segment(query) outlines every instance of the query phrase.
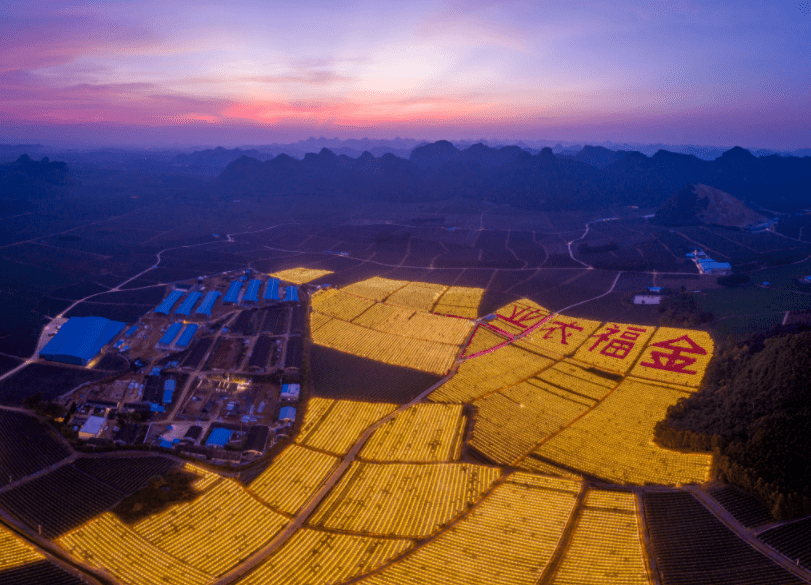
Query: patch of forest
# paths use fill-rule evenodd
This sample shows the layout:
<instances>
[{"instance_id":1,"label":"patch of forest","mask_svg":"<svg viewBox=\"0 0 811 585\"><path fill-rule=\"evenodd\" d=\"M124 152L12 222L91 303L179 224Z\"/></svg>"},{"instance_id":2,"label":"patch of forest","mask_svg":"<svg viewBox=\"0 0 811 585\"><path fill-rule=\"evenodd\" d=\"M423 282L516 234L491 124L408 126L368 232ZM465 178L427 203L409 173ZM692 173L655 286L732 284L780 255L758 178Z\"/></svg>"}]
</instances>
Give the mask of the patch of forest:
<instances>
[{"instance_id":1,"label":"patch of forest","mask_svg":"<svg viewBox=\"0 0 811 585\"><path fill-rule=\"evenodd\" d=\"M656 425L655 438L663 447L715 453L717 478L741 487L764 502L778 521L811 514L811 461L806 454L811 440L811 328L805 325L781 326L766 334L757 334L740 343L726 342L720 346L708 369L702 389L669 408L666 418Z\"/></svg>"}]
</instances>

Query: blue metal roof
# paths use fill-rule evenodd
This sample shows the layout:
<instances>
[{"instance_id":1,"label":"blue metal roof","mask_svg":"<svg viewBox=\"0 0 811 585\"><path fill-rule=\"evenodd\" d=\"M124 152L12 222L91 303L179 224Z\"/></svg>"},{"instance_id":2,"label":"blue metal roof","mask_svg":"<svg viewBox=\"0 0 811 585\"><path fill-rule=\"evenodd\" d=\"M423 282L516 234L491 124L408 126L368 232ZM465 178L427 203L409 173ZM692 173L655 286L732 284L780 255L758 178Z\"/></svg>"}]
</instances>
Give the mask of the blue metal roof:
<instances>
[{"instance_id":1,"label":"blue metal roof","mask_svg":"<svg viewBox=\"0 0 811 585\"><path fill-rule=\"evenodd\" d=\"M138 329L138 324L134 325L125 332L125 337L131 337Z\"/></svg>"},{"instance_id":2,"label":"blue metal roof","mask_svg":"<svg viewBox=\"0 0 811 585\"><path fill-rule=\"evenodd\" d=\"M236 303L238 298L239 292L241 288L243 283L238 280L236 280L231 283L227 292L223 299L223 303Z\"/></svg>"},{"instance_id":3,"label":"blue metal roof","mask_svg":"<svg viewBox=\"0 0 811 585\"><path fill-rule=\"evenodd\" d=\"M230 440L233 431L223 428L217 428L213 429L206 442L206 446L223 446L227 444Z\"/></svg>"},{"instance_id":4,"label":"blue metal roof","mask_svg":"<svg viewBox=\"0 0 811 585\"><path fill-rule=\"evenodd\" d=\"M298 291L298 287L294 286L287 286L285 293L284 301L291 302L298 302L299 300Z\"/></svg>"},{"instance_id":5,"label":"blue metal roof","mask_svg":"<svg viewBox=\"0 0 811 585\"><path fill-rule=\"evenodd\" d=\"M296 408L289 406L285 406L280 409L279 420L289 420L294 421L296 416Z\"/></svg>"},{"instance_id":6,"label":"blue metal roof","mask_svg":"<svg viewBox=\"0 0 811 585\"><path fill-rule=\"evenodd\" d=\"M243 298L244 301L250 301L254 302L258 301L258 294L262 281L258 279L252 279L248 284L245 294Z\"/></svg>"},{"instance_id":7,"label":"blue metal roof","mask_svg":"<svg viewBox=\"0 0 811 585\"><path fill-rule=\"evenodd\" d=\"M213 307L217 300L221 295L218 291L208 291L205 296L199 307L195 311L196 314L201 314L211 316L211 312Z\"/></svg>"},{"instance_id":8,"label":"blue metal roof","mask_svg":"<svg viewBox=\"0 0 811 585\"><path fill-rule=\"evenodd\" d=\"M178 348L183 348L187 347L198 329L198 324L188 324L185 329L175 344Z\"/></svg>"},{"instance_id":9,"label":"blue metal roof","mask_svg":"<svg viewBox=\"0 0 811 585\"><path fill-rule=\"evenodd\" d=\"M159 341L157 345L171 345L180 332L183 327L183 322L176 322L171 325L164 334Z\"/></svg>"},{"instance_id":10,"label":"blue metal roof","mask_svg":"<svg viewBox=\"0 0 811 585\"><path fill-rule=\"evenodd\" d=\"M99 317L72 317L63 325L57 333L40 352L40 357L50 360L79 365L87 365L99 352L103 347L119 334L126 324Z\"/></svg>"},{"instance_id":11,"label":"blue metal roof","mask_svg":"<svg viewBox=\"0 0 811 585\"><path fill-rule=\"evenodd\" d=\"M183 291L177 290L173 290L154 311L156 313L166 314L168 315L171 311L173 307L177 302L183 295Z\"/></svg>"},{"instance_id":12,"label":"blue metal roof","mask_svg":"<svg viewBox=\"0 0 811 585\"><path fill-rule=\"evenodd\" d=\"M278 278L270 278L267 282L265 292L263 298L266 300L279 300L279 292L278 292L280 281Z\"/></svg>"},{"instance_id":13,"label":"blue metal roof","mask_svg":"<svg viewBox=\"0 0 811 585\"><path fill-rule=\"evenodd\" d=\"M184 315L188 316L191 312L192 309L197 302L203 295L200 291L191 291L187 296L182 303L175 312L175 314L180 315Z\"/></svg>"}]
</instances>

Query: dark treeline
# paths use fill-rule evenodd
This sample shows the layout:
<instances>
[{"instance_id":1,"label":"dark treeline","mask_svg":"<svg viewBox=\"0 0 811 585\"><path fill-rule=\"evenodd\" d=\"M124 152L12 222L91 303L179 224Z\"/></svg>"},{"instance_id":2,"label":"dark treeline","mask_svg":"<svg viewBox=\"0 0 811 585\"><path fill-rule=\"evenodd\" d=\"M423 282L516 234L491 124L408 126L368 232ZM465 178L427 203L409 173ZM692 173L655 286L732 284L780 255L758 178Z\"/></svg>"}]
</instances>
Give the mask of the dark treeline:
<instances>
[{"instance_id":1,"label":"dark treeline","mask_svg":"<svg viewBox=\"0 0 811 585\"><path fill-rule=\"evenodd\" d=\"M660 150L650 158L639 152L609 151L610 155L572 158L558 156L548 147L533 155L517 146L492 148L479 143L461 151L446 140L414 148L408 160L388 153L378 158L366 151L358 159L336 154L327 149L308 154L300 161L284 154L263 162L256 158L243 156L229 164L221 174L210 192L211 196L261 196L309 194L374 198L393 201L438 200L459 197L505 203L521 208L572 209L595 204L660 205L687 184L701 183L724 191L743 201L751 200L776 210L797 211L807 204L807 195L811 190L811 157L754 156L747 150L735 147L713 161L705 161L693 156Z\"/></svg>"},{"instance_id":2,"label":"dark treeline","mask_svg":"<svg viewBox=\"0 0 811 585\"><path fill-rule=\"evenodd\" d=\"M698 451L714 451L718 478L742 487L766 503L777 520L811 514L811 460L808 456L808 447L811 443L811 332L807 326L782 326L767 334L758 334L739 344L728 342L719 348L708 370L701 390L670 407L665 420L658 422L655 431L656 440L665 447Z\"/></svg>"}]
</instances>

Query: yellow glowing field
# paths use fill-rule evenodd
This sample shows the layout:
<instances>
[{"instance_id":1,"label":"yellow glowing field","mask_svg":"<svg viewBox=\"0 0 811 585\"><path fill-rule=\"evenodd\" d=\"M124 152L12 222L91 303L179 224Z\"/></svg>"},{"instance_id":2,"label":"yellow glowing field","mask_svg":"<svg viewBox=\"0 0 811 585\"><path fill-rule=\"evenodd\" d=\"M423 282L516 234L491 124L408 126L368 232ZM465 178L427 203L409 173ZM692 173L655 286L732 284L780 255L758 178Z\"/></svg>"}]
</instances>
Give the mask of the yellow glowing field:
<instances>
[{"instance_id":1,"label":"yellow glowing field","mask_svg":"<svg viewBox=\"0 0 811 585\"><path fill-rule=\"evenodd\" d=\"M447 344L403 337L399 335L377 331L339 320L333 319L312 332L314 343L358 356L393 365L401 366L444 376L453 366L459 349L458 345Z\"/></svg>"},{"instance_id":2,"label":"yellow glowing field","mask_svg":"<svg viewBox=\"0 0 811 585\"><path fill-rule=\"evenodd\" d=\"M368 299L349 294L343 291L332 289L317 292L313 295L311 303L313 312L340 319L347 321L351 321L376 304L373 300Z\"/></svg>"},{"instance_id":3,"label":"yellow glowing field","mask_svg":"<svg viewBox=\"0 0 811 585\"><path fill-rule=\"evenodd\" d=\"M106 570L120 581L129 585L154 585L158 583L169 585L200 585L210 582L214 576L189 565L168 553L154 546L124 524L110 512L105 513L58 539L56 543L71 554L75 559L93 567Z\"/></svg>"},{"instance_id":4,"label":"yellow glowing field","mask_svg":"<svg viewBox=\"0 0 811 585\"><path fill-rule=\"evenodd\" d=\"M537 378L551 384L583 395L593 400L601 400L618 382L594 374L565 361L561 361L540 373Z\"/></svg>"},{"instance_id":5,"label":"yellow glowing field","mask_svg":"<svg viewBox=\"0 0 811 585\"><path fill-rule=\"evenodd\" d=\"M508 345L493 352L468 359L462 362L454 376L429 395L429 400L436 402L445 402L460 403L467 402L527 379L552 364L552 360L522 350L512 345Z\"/></svg>"},{"instance_id":6,"label":"yellow glowing field","mask_svg":"<svg viewBox=\"0 0 811 585\"><path fill-rule=\"evenodd\" d=\"M495 312L497 318L490 322L493 326L514 335L522 333L526 330L536 325L550 314L547 309L528 299L524 298L502 307Z\"/></svg>"},{"instance_id":7,"label":"yellow glowing field","mask_svg":"<svg viewBox=\"0 0 811 585\"><path fill-rule=\"evenodd\" d=\"M166 511L143 520L133 525L133 530L156 547L200 570L213 575L221 575L254 552L272 538L287 522L286 518L262 505L233 480L223 480L195 501L174 506Z\"/></svg>"},{"instance_id":8,"label":"yellow glowing field","mask_svg":"<svg viewBox=\"0 0 811 585\"><path fill-rule=\"evenodd\" d=\"M607 583L629 585L646 585L650 583L642 551L633 494L592 490L587 495L584 507L576 521L573 536L570 544L552 582L556 585L602 585Z\"/></svg>"},{"instance_id":9,"label":"yellow glowing field","mask_svg":"<svg viewBox=\"0 0 811 585\"><path fill-rule=\"evenodd\" d=\"M636 484L680 484L706 481L712 456L704 454L684 454L657 447L652 441L654 424L664 418L668 406L687 394L670 388L627 379L597 407L540 446L535 452L549 460L617 483Z\"/></svg>"},{"instance_id":10,"label":"yellow glowing field","mask_svg":"<svg viewBox=\"0 0 811 585\"><path fill-rule=\"evenodd\" d=\"M554 314L538 327L526 335L518 342L519 346L526 347L530 350L556 359L573 353L602 325L599 321L577 318Z\"/></svg>"},{"instance_id":11,"label":"yellow glowing field","mask_svg":"<svg viewBox=\"0 0 811 585\"><path fill-rule=\"evenodd\" d=\"M557 431L592 405L591 401L562 391L536 380L531 380L516 385L497 393L491 394L473 403L477 410L470 445L491 460L499 464L508 465L527 453L542 439Z\"/></svg>"},{"instance_id":12,"label":"yellow glowing field","mask_svg":"<svg viewBox=\"0 0 811 585\"><path fill-rule=\"evenodd\" d=\"M463 355L467 357L492 348L500 346L508 339L500 335L484 325L478 325L468 345L465 347Z\"/></svg>"},{"instance_id":13,"label":"yellow glowing field","mask_svg":"<svg viewBox=\"0 0 811 585\"><path fill-rule=\"evenodd\" d=\"M448 287L443 285L420 282L409 282L408 284L392 293L385 301L385 303L425 311L431 311L431 310Z\"/></svg>"},{"instance_id":14,"label":"yellow glowing field","mask_svg":"<svg viewBox=\"0 0 811 585\"><path fill-rule=\"evenodd\" d=\"M570 472L564 469L550 464L531 456L527 456L518 463L518 467L531 472L557 476L567 478L576 479L580 479L583 477L578 474Z\"/></svg>"},{"instance_id":15,"label":"yellow glowing field","mask_svg":"<svg viewBox=\"0 0 811 585\"><path fill-rule=\"evenodd\" d=\"M347 453L367 428L396 409L398 405L387 403L376 403L342 400L336 400L314 397L310 399L303 423L296 442L302 445L340 455Z\"/></svg>"},{"instance_id":16,"label":"yellow glowing field","mask_svg":"<svg viewBox=\"0 0 811 585\"><path fill-rule=\"evenodd\" d=\"M0 526L0 571L5 570L43 560L45 557L25 542L4 527Z\"/></svg>"},{"instance_id":17,"label":"yellow glowing field","mask_svg":"<svg viewBox=\"0 0 811 585\"><path fill-rule=\"evenodd\" d=\"M580 346L574 357L577 360L611 372L624 373L630 369L654 332L656 327L608 322L598 330Z\"/></svg>"},{"instance_id":18,"label":"yellow glowing field","mask_svg":"<svg viewBox=\"0 0 811 585\"><path fill-rule=\"evenodd\" d=\"M452 583L471 585L534 585L554 552L572 511L580 487L577 483L560 479L534 477L517 472L496 489L468 516L433 541L377 574L361 581L365 585L406 585Z\"/></svg>"},{"instance_id":19,"label":"yellow glowing field","mask_svg":"<svg viewBox=\"0 0 811 585\"><path fill-rule=\"evenodd\" d=\"M297 531L284 546L271 556L245 578L237 582L241 585L264 585L270 583L277 585L320 585L338 583L373 570L387 561L410 548L413 544L411 540L401 539L383 539L354 535L336 534L304 528Z\"/></svg>"},{"instance_id":20,"label":"yellow glowing field","mask_svg":"<svg viewBox=\"0 0 811 585\"><path fill-rule=\"evenodd\" d=\"M327 323L333 319L326 315L320 314L322 313L312 312L310 316L310 330L312 334L323 326Z\"/></svg>"},{"instance_id":21,"label":"yellow glowing field","mask_svg":"<svg viewBox=\"0 0 811 585\"><path fill-rule=\"evenodd\" d=\"M321 277L333 273L332 271L299 267L296 268L285 270L279 272L271 273L270 276L278 278L283 281L295 284L304 284Z\"/></svg>"},{"instance_id":22,"label":"yellow glowing field","mask_svg":"<svg viewBox=\"0 0 811 585\"><path fill-rule=\"evenodd\" d=\"M345 475L316 510L310 519L311 526L361 533L376 536L412 537L417 538L428 536L464 511L467 505L477 501L483 493L500 475L500 469L469 464L452 463L436 464L394 464L354 463Z\"/></svg>"},{"instance_id":23,"label":"yellow glowing field","mask_svg":"<svg viewBox=\"0 0 811 585\"><path fill-rule=\"evenodd\" d=\"M472 321L446 317L409 308L400 307L387 304L375 304L354 320L354 324L380 331L394 334L404 337L448 344L459 345L465 342L474 325Z\"/></svg>"},{"instance_id":24,"label":"yellow glowing field","mask_svg":"<svg viewBox=\"0 0 811 585\"><path fill-rule=\"evenodd\" d=\"M311 450L292 443L280 454L266 470L250 483L249 488L255 495L272 508L294 516L317 490L332 470L340 462L338 458L316 451Z\"/></svg>"},{"instance_id":25,"label":"yellow glowing field","mask_svg":"<svg viewBox=\"0 0 811 585\"><path fill-rule=\"evenodd\" d=\"M478 310L484 290L480 288L460 287L449 287L440 298L434 307L432 312L444 315L452 315L465 318L474 319L478 317Z\"/></svg>"},{"instance_id":26,"label":"yellow glowing field","mask_svg":"<svg viewBox=\"0 0 811 585\"><path fill-rule=\"evenodd\" d=\"M359 455L363 459L373 461L404 462L438 462L459 460L466 420L463 414L463 406L454 404L425 403L414 405L402 412L376 430L363 447Z\"/></svg>"},{"instance_id":27,"label":"yellow glowing field","mask_svg":"<svg viewBox=\"0 0 811 585\"><path fill-rule=\"evenodd\" d=\"M186 462L183 467L184 471L188 471L200 476L200 479L196 480L192 485L197 491L202 492L206 490L220 479L221 476L202 468Z\"/></svg>"},{"instance_id":28,"label":"yellow glowing field","mask_svg":"<svg viewBox=\"0 0 811 585\"><path fill-rule=\"evenodd\" d=\"M712 339L708 333L701 331L662 327L658 329L648 344L630 375L664 382L670 384L698 387L702 381L705 371L714 351L714 345Z\"/></svg>"},{"instance_id":29,"label":"yellow glowing field","mask_svg":"<svg viewBox=\"0 0 811 585\"><path fill-rule=\"evenodd\" d=\"M375 277L343 287L341 290L354 295L377 301L382 301L387 298L395 292L408 284L407 281L392 280L379 277Z\"/></svg>"}]
</instances>

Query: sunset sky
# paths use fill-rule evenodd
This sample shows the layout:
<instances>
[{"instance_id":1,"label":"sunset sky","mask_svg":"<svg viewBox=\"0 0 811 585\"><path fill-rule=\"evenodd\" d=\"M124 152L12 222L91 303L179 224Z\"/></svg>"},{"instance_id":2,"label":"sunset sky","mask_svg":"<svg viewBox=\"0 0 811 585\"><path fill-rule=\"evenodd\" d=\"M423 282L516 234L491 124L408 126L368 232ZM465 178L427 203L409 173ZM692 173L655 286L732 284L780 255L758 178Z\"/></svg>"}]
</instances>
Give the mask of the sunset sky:
<instances>
[{"instance_id":1,"label":"sunset sky","mask_svg":"<svg viewBox=\"0 0 811 585\"><path fill-rule=\"evenodd\" d=\"M350 138L502 139L643 142L774 148L808 148L811 124L811 2L625 1L509 2L487 1L407 2L299 1L112 0L81 2L4 0L0 6L0 142L67 140L90 144L257 144L292 141L311 136Z\"/></svg>"}]
</instances>

